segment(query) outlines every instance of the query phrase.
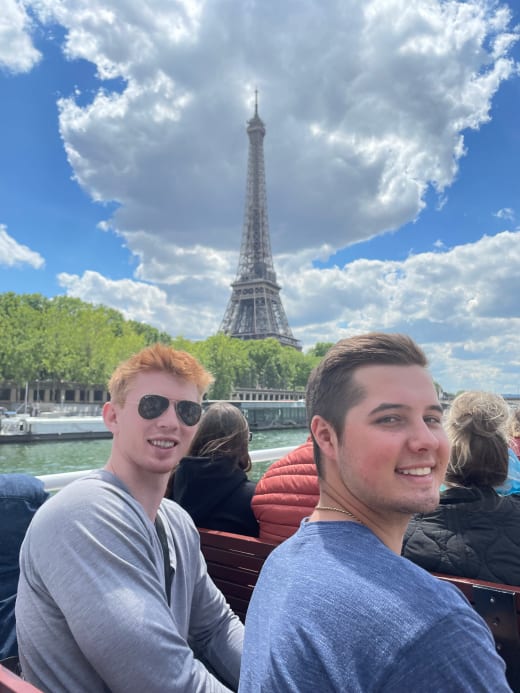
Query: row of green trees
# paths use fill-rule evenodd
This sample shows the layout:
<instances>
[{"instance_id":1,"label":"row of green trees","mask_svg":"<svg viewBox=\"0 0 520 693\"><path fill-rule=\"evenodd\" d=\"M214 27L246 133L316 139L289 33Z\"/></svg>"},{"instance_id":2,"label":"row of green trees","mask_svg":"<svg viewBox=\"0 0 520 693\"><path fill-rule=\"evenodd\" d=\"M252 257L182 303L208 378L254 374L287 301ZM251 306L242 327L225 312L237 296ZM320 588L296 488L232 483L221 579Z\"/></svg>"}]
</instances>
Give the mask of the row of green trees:
<instances>
[{"instance_id":1,"label":"row of green trees","mask_svg":"<svg viewBox=\"0 0 520 693\"><path fill-rule=\"evenodd\" d=\"M74 298L60 296L50 299L38 294L17 294L9 292L0 295L0 381L13 381L21 385L28 381L45 380L77 382L84 385L105 384L117 363L144 347L159 341L189 352L199 359L215 377L215 382L209 394L210 398L227 399L235 387L254 387L280 389L304 389L310 372L329 347L330 343L319 343L305 354L284 346L274 339L243 341L219 334L210 337L203 341L193 342L181 336L174 337L148 325L125 319L118 311L102 306L96 306Z\"/></svg>"}]
</instances>

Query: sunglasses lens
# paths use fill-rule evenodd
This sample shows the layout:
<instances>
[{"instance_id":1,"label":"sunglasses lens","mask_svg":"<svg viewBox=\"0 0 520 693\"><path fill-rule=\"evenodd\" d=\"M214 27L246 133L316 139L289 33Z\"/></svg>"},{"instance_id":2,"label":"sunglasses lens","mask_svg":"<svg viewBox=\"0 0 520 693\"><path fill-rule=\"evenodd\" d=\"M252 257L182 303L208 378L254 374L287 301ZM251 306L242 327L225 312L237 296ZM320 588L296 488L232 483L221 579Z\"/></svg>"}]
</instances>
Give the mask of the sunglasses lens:
<instances>
[{"instance_id":1,"label":"sunglasses lens","mask_svg":"<svg viewBox=\"0 0 520 693\"><path fill-rule=\"evenodd\" d=\"M196 402L185 400L181 400L176 403L176 411L178 416L185 425L190 426L196 425L200 420L202 412L202 408L200 404Z\"/></svg>"},{"instance_id":2,"label":"sunglasses lens","mask_svg":"<svg viewBox=\"0 0 520 693\"><path fill-rule=\"evenodd\" d=\"M170 403L167 397L156 395L145 395L140 399L138 406L138 412L142 418L150 420L158 417L168 409Z\"/></svg>"},{"instance_id":3,"label":"sunglasses lens","mask_svg":"<svg viewBox=\"0 0 520 693\"><path fill-rule=\"evenodd\" d=\"M149 420L159 417L168 409L170 402L168 398L158 395L145 395L140 400L138 406L138 412L142 418ZM183 423L188 426L194 426L199 422L202 413L202 409L201 405L192 401L182 400L174 403L174 405L178 416Z\"/></svg>"}]
</instances>

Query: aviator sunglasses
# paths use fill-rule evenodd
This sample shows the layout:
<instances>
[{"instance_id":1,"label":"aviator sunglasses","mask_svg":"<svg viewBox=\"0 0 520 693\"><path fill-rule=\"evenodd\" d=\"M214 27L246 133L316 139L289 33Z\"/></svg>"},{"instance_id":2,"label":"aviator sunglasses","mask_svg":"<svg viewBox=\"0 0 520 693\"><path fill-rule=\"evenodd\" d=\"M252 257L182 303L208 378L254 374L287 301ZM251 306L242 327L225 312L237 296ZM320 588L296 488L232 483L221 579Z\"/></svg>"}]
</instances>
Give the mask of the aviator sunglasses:
<instances>
[{"instance_id":1,"label":"aviator sunglasses","mask_svg":"<svg viewBox=\"0 0 520 693\"><path fill-rule=\"evenodd\" d=\"M157 418L165 412L172 403L178 417L186 426L194 426L199 422L202 412L202 406L197 402L186 400L181 400L177 401L171 400L163 396L150 394L144 396L139 400L138 407L138 412L141 417L147 420Z\"/></svg>"}]
</instances>

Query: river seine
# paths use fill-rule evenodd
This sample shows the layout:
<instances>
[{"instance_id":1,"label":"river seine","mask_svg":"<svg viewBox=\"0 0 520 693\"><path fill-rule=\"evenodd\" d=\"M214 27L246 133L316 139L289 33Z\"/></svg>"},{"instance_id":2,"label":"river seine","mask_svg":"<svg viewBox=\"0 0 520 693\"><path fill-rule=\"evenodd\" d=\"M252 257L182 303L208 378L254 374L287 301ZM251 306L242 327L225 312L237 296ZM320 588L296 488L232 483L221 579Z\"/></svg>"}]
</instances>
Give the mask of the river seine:
<instances>
[{"instance_id":1,"label":"river seine","mask_svg":"<svg viewBox=\"0 0 520 693\"><path fill-rule=\"evenodd\" d=\"M33 475L43 475L98 468L103 466L110 453L111 439L100 440L61 442L49 442L26 444L0 444L0 473L24 472ZM254 432L250 446L250 450L256 450L297 445L302 444L306 440L308 433L307 429L293 429L291 430L276 430ZM252 470L249 475L252 480L258 480L271 462L254 463Z\"/></svg>"}]
</instances>

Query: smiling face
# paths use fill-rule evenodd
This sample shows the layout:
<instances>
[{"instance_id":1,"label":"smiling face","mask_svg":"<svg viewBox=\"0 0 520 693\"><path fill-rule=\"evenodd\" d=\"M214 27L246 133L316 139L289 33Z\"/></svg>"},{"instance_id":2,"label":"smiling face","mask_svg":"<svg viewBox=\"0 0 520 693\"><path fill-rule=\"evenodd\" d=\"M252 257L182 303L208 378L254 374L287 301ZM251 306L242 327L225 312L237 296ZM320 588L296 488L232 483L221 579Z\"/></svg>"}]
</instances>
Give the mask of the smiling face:
<instances>
[{"instance_id":1,"label":"smiling face","mask_svg":"<svg viewBox=\"0 0 520 693\"><path fill-rule=\"evenodd\" d=\"M441 424L442 412L431 377L422 366L361 366L354 374L355 384L361 387L364 394L361 400L347 411L341 440L321 417L315 417L312 423L314 434L324 454L324 487L334 489L333 496L361 512L365 518L374 518L379 524L382 517L391 522L393 517L400 523L414 513L433 510L439 504L439 489L444 478L449 456L449 443Z\"/></svg>"},{"instance_id":2,"label":"smiling face","mask_svg":"<svg viewBox=\"0 0 520 693\"><path fill-rule=\"evenodd\" d=\"M178 417L174 406L170 405L166 411L156 418L148 420L141 417L138 412L138 403L142 396L152 394L161 395L173 401L188 400L200 403L200 398L196 385L174 375L159 371L145 371L135 376L127 393L124 405L107 403L103 413L106 425L114 435L110 466L112 470L128 483L137 478L145 478L149 474L168 475L186 454L198 426L187 426Z\"/></svg>"}]
</instances>

